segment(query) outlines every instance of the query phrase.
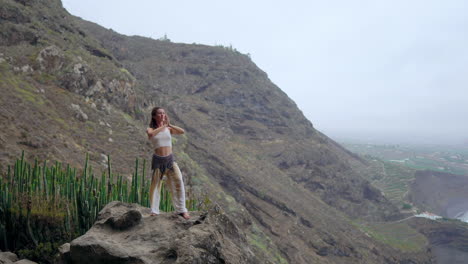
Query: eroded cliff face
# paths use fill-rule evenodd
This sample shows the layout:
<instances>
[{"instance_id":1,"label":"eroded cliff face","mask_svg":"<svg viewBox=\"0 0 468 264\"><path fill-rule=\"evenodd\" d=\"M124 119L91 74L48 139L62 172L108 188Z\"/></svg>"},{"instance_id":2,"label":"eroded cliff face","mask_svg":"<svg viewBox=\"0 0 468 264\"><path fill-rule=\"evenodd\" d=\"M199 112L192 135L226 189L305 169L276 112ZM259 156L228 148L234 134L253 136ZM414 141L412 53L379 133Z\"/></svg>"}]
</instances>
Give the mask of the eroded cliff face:
<instances>
[{"instance_id":1,"label":"eroded cliff face","mask_svg":"<svg viewBox=\"0 0 468 264\"><path fill-rule=\"evenodd\" d=\"M457 220L444 219L439 221L434 221L422 218L412 218L408 224L419 230L423 234L427 237L431 245L431 250L437 264L464 264L468 258L468 224Z\"/></svg>"},{"instance_id":2,"label":"eroded cliff face","mask_svg":"<svg viewBox=\"0 0 468 264\"><path fill-rule=\"evenodd\" d=\"M218 204L240 229L244 231L256 257L264 263L398 263L402 262L429 263L431 258L425 251L405 253L373 239L360 230L353 219L382 220L398 217L398 211L373 187L351 168L348 161L363 162L314 128L297 107L248 57L230 49L197 45L178 44L138 37L127 37L69 15L58 1L24 1L0 0L1 33L0 52L0 87L2 91L0 120L4 126L0 135L0 147L5 150L0 158L3 163L9 162L24 149L30 157L63 161L78 165L83 164L84 152L89 152L94 166L101 169L107 153L111 155L115 170L130 174L135 157L148 158L152 150L146 141L144 132L151 108L157 105L165 107L173 123L184 127L188 132L174 143L175 153L192 192L205 193Z\"/></svg>"},{"instance_id":3,"label":"eroded cliff face","mask_svg":"<svg viewBox=\"0 0 468 264\"><path fill-rule=\"evenodd\" d=\"M424 170L426 171L417 171L415 174L415 179L411 186L410 198L413 203L423 210L426 210L441 216L451 218L462 218L468 211L468 176L439 172Z\"/></svg>"}]
</instances>

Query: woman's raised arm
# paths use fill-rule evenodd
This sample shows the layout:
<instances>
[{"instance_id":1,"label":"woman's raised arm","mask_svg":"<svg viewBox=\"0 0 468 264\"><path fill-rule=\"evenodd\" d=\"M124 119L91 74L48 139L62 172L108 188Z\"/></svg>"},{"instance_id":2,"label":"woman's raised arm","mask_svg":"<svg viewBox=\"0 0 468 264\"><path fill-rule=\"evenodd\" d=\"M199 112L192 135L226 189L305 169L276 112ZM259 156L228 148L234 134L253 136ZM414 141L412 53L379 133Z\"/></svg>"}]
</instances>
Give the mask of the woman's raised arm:
<instances>
[{"instance_id":1,"label":"woman's raised arm","mask_svg":"<svg viewBox=\"0 0 468 264\"><path fill-rule=\"evenodd\" d=\"M164 125L155 129L154 128L150 128L150 127L146 130L148 138L150 138L154 136L160 132L165 128L168 126L166 125Z\"/></svg>"}]
</instances>

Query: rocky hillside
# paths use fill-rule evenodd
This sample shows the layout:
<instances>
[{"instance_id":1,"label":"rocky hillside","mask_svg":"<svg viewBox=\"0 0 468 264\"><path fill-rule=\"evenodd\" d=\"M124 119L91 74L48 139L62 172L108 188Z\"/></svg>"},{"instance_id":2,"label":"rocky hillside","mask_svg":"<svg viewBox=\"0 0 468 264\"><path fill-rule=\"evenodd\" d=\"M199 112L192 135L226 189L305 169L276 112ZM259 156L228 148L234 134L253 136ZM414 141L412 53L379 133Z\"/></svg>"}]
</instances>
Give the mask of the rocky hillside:
<instances>
[{"instance_id":1,"label":"rocky hillside","mask_svg":"<svg viewBox=\"0 0 468 264\"><path fill-rule=\"evenodd\" d=\"M0 86L2 90L0 120L2 127L0 134L0 160L3 167L8 164L24 150L30 158L36 157L42 160L60 160L81 166L88 151L95 165L105 162L104 154L108 153L115 158L116 164L126 164L118 168L128 167L135 158L147 150L143 135L129 138L129 134L137 135L140 131L130 116L134 111L136 104L135 78L130 74L94 39L89 37L72 22L72 18L62 7L60 1L1 1L0 10Z\"/></svg>"},{"instance_id":2,"label":"rocky hillside","mask_svg":"<svg viewBox=\"0 0 468 264\"><path fill-rule=\"evenodd\" d=\"M188 129L191 139L188 143L188 154L195 159L197 163L210 162L210 167L221 164L224 171L225 165L231 163L235 176L229 178L241 178L248 172L234 172L243 168L252 167L273 166L264 169L269 175L250 175L248 179L257 178L262 181L267 177L285 178L281 176L272 176L286 174L288 179L320 197L327 203L353 216L379 220L394 216L397 212L376 189L358 175L348 164L348 159L363 161L315 129L293 102L277 87L268 78L247 56L224 48L195 45L178 44L139 37L127 37L85 21L76 20L86 33L95 37L139 80L138 85L144 92L145 96L140 103L141 111L147 114L154 105L162 105ZM214 171L210 174L216 175L221 172ZM262 174L261 169L254 174Z\"/></svg>"},{"instance_id":3,"label":"rocky hillside","mask_svg":"<svg viewBox=\"0 0 468 264\"><path fill-rule=\"evenodd\" d=\"M431 257L424 246L417 252L404 252L366 234L354 221L382 221L399 217L398 210L375 188L360 176L349 163L365 165L363 161L315 129L291 100L245 55L229 49L199 45L178 44L139 37L127 37L72 16L66 12L58 0L48 1L0 0L0 88L2 92L0 114L2 129L0 133L1 163L4 169L24 149L31 159L36 156L41 160L57 160L82 165L85 153L90 153L93 166L103 168L106 153L111 155L115 170L129 174L136 157L149 157L152 150L144 138L150 109L156 105L165 107L173 123L186 128L186 135L178 138L174 145L176 155L192 192L208 195L212 201L218 203L225 212L246 235L249 244L260 263L431 263Z\"/></svg>"},{"instance_id":4,"label":"rocky hillside","mask_svg":"<svg viewBox=\"0 0 468 264\"><path fill-rule=\"evenodd\" d=\"M422 218L412 218L408 223L427 237L431 245L431 250L438 264L463 264L467 262L468 256L468 224L457 220L449 220L445 219L437 221L433 221Z\"/></svg>"}]
</instances>

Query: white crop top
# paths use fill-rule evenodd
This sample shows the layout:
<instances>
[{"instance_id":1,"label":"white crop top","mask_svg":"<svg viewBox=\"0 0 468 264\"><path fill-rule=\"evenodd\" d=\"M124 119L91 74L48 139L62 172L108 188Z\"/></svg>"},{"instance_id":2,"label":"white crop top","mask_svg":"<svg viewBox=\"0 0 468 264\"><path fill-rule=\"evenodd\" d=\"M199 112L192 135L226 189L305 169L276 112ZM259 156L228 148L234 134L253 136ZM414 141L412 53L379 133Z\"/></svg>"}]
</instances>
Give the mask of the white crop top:
<instances>
[{"instance_id":1,"label":"white crop top","mask_svg":"<svg viewBox=\"0 0 468 264\"><path fill-rule=\"evenodd\" d=\"M166 126L166 128L154 136L150 138L150 140L152 143L155 149L161 147L172 147L171 135L170 131Z\"/></svg>"}]
</instances>

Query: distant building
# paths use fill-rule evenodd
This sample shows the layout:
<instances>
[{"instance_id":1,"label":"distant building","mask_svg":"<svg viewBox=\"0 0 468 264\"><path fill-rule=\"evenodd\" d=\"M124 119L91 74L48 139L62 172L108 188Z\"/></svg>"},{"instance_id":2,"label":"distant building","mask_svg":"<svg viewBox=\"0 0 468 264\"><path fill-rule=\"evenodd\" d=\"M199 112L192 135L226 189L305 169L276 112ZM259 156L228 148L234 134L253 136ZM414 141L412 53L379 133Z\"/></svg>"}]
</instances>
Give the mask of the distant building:
<instances>
[{"instance_id":1,"label":"distant building","mask_svg":"<svg viewBox=\"0 0 468 264\"><path fill-rule=\"evenodd\" d=\"M424 212L422 213L414 216L416 217L420 217L427 218L433 220L439 219L443 217L440 216L429 212Z\"/></svg>"}]
</instances>

